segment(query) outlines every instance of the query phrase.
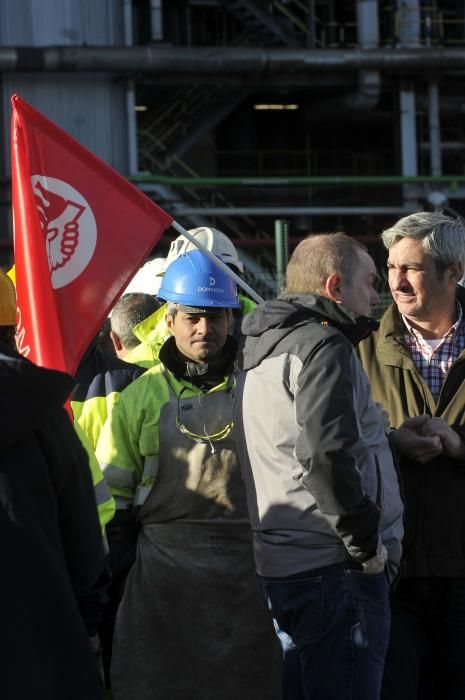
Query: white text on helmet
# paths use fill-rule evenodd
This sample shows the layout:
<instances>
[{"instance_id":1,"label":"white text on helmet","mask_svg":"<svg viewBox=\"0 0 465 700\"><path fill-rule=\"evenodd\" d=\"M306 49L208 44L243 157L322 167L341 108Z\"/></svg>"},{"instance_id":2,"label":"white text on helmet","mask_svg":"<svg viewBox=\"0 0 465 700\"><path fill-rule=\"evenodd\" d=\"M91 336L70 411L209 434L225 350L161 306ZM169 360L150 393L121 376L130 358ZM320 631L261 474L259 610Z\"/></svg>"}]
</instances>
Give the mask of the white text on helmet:
<instances>
[{"instance_id":1,"label":"white text on helmet","mask_svg":"<svg viewBox=\"0 0 465 700\"><path fill-rule=\"evenodd\" d=\"M203 287L198 287L197 290L199 292L209 292L220 293L224 293L224 288Z\"/></svg>"}]
</instances>

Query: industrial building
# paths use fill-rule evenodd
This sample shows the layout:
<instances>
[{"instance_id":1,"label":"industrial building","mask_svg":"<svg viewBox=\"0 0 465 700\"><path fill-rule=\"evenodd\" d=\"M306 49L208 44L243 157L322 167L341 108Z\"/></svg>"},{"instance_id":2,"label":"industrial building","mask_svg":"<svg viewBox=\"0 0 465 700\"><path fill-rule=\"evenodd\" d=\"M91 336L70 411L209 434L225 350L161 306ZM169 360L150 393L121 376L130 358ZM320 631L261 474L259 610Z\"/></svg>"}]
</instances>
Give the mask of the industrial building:
<instances>
[{"instance_id":1,"label":"industrial building","mask_svg":"<svg viewBox=\"0 0 465 700\"><path fill-rule=\"evenodd\" d=\"M251 280L266 297L276 291L275 231L288 233L289 248L308 233L342 230L365 241L382 271L385 257L378 241L379 232L397 218L418 209L445 208L458 214L465 214L465 101L462 82L465 69L465 2L452 0L101 0L0 0L0 57L2 109L1 263L11 260L9 136L10 97L15 91L135 183L186 227L208 224L226 232L241 249ZM169 231L158 251L164 255L170 239Z\"/></svg>"}]
</instances>

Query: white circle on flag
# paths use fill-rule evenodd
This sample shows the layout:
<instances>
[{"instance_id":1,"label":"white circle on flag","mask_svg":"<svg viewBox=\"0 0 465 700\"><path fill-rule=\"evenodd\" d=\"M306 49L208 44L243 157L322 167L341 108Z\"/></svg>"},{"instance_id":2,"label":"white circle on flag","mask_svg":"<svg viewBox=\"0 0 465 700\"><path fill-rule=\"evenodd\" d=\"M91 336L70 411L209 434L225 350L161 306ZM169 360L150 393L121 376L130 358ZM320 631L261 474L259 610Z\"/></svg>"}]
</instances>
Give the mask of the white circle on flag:
<instances>
[{"instance_id":1,"label":"white circle on flag","mask_svg":"<svg viewBox=\"0 0 465 700\"><path fill-rule=\"evenodd\" d=\"M33 175L30 180L44 238L51 276L52 287L56 290L67 285L79 276L87 266L92 258L97 243L97 228L95 218L89 204L77 190L63 180L42 175Z\"/></svg>"}]
</instances>

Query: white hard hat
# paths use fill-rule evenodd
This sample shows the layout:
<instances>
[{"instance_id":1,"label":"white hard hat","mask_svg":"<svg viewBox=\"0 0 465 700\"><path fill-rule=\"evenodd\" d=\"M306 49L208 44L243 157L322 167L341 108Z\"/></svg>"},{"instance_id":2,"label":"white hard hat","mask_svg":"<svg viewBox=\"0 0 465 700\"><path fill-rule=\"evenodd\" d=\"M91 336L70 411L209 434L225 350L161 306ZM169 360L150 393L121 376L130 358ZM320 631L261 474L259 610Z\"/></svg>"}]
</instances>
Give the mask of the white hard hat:
<instances>
[{"instance_id":1,"label":"white hard hat","mask_svg":"<svg viewBox=\"0 0 465 700\"><path fill-rule=\"evenodd\" d=\"M207 227L199 227L188 231L193 236L212 253L217 256L226 264L233 265L242 273L244 272L244 266L238 255L236 248L228 237L219 230ZM196 249L195 244L188 240L184 235L180 235L171 244L169 252L166 261L165 269L181 255L188 252Z\"/></svg>"},{"instance_id":2,"label":"white hard hat","mask_svg":"<svg viewBox=\"0 0 465 700\"><path fill-rule=\"evenodd\" d=\"M123 292L123 294L136 293L143 293L157 296L161 284L166 262L166 258L155 258L148 261L139 269ZM111 318L113 309L109 309L108 318Z\"/></svg>"},{"instance_id":3,"label":"white hard hat","mask_svg":"<svg viewBox=\"0 0 465 700\"><path fill-rule=\"evenodd\" d=\"M134 276L124 292L125 294L129 293L140 292L150 294L156 296L158 292L162 279L160 275L164 272L166 262L164 258L154 258L143 265Z\"/></svg>"}]
</instances>

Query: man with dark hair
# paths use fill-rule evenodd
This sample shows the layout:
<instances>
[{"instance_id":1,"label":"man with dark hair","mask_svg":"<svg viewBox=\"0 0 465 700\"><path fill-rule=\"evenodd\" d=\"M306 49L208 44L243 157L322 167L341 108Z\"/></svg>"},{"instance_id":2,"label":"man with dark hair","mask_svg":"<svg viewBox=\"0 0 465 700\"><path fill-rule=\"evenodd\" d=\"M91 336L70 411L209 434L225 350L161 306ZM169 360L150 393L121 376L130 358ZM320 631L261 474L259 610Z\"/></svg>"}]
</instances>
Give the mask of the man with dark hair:
<instances>
[{"instance_id":1,"label":"man with dark hair","mask_svg":"<svg viewBox=\"0 0 465 700\"><path fill-rule=\"evenodd\" d=\"M170 334L166 321L166 310L163 304L158 311L148 317L134 328L135 334L141 343L128 353L125 359L146 368L150 368L158 362L158 355L161 347ZM244 275L244 266L235 247L230 239L221 231L204 226L189 230L189 233L237 274ZM196 245L183 235L179 235L171 244L166 260L165 273L178 257L188 252L197 250ZM257 305L252 300L239 294L240 308L234 310L230 331L231 335L240 338L240 325L243 316Z\"/></svg>"},{"instance_id":2,"label":"man with dark hair","mask_svg":"<svg viewBox=\"0 0 465 700\"><path fill-rule=\"evenodd\" d=\"M392 629L383 685L383 698L400 700L425 697L420 684L424 672L433 677L435 697L445 700L465 697L465 514L463 502L465 487L465 291L457 284L463 275L465 252L465 222L437 212L419 212L403 218L381 235L388 252L388 279L394 302L382 317L379 331L359 345L361 360L370 380L374 397L389 411L393 431L391 440L399 453L405 501L405 535L400 582L392 597Z\"/></svg>"},{"instance_id":3,"label":"man with dark hair","mask_svg":"<svg viewBox=\"0 0 465 700\"><path fill-rule=\"evenodd\" d=\"M255 560L265 598L273 615L284 656L283 689L284 700L342 700L378 700L389 633L388 575L395 576L400 560L402 532L402 508L396 472L379 408L372 401L368 382L353 347L378 325L367 316L378 298L373 286L377 271L364 246L340 233L308 237L297 246L288 265L286 294L260 306L243 319L242 329L246 337L243 359L244 372L238 376L235 406L235 422L254 538Z\"/></svg>"},{"instance_id":4,"label":"man with dark hair","mask_svg":"<svg viewBox=\"0 0 465 700\"><path fill-rule=\"evenodd\" d=\"M114 307L111 316L111 329L110 334L115 350L116 354L120 359L124 359L130 350L140 344L140 340L134 335L133 330L134 326L138 324L151 315L160 307L160 304L154 296L143 293L130 293L122 296Z\"/></svg>"},{"instance_id":5,"label":"man with dark hair","mask_svg":"<svg viewBox=\"0 0 465 700\"><path fill-rule=\"evenodd\" d=\"M167 301L166 322L171 334L161 348L158 363L126 389L112 409L98 442L97 453L118 508L136 518L140 527L136 561L129 574L117 619L112 664L112 689L115 700L197 699L202 700L276 700L279 695L279 658L272 627L259 598L255 578L245 492L236 455L232 409L235 382L234 373L237 342L228 333L233 309L239 308L236 284L198 249L180 255L167 270L158 295Z\"/></svg>"}]
</instances>

